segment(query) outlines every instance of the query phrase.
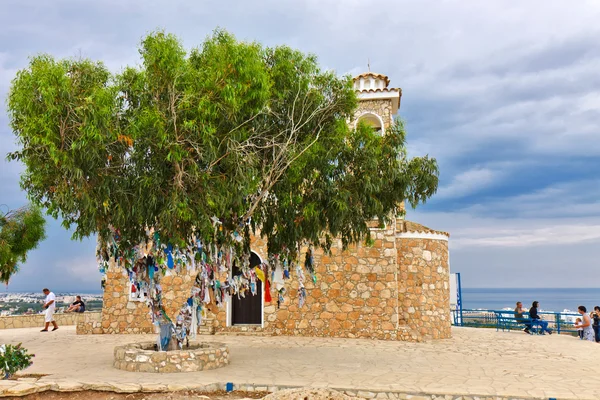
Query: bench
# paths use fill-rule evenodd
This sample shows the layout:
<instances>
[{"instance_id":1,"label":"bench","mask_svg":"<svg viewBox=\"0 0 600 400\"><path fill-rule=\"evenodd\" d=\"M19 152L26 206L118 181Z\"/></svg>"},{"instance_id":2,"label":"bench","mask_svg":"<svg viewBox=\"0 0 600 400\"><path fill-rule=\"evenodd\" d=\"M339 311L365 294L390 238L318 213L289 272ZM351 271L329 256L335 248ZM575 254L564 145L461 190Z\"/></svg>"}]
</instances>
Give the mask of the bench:
<instances>
[{"instance_id":1,"label":"bench","mask_svg":"<svg viewBox=\"0 0 600 400\"><path fill-rule=\"evenodd\" d=\"M529 329L531 333L538 334L542 334L541 325L537 320L531 320L530 318L526 318L518 320L514 317L514 312L510 311L494 311L496 318L496 323L497 331L502 330L502 331L521 330L529 324ZM528 313L523 313L524 316L528 315Z\"/></svg>"}]
</instances>

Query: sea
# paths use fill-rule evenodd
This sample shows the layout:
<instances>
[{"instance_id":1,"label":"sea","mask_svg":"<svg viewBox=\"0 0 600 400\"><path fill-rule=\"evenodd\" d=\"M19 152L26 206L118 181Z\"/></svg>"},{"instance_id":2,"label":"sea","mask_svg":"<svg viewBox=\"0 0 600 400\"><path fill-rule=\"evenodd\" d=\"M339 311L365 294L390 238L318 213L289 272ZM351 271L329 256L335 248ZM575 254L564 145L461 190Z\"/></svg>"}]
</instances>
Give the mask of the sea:
<instances>
[{"instance_id":1,"label":"sea","mask_svg":"<svg viewBox=\"0 0 600 400\"><path fill-rule=\"evenodd\" d=\"M530 308L533 301L538 301L541 310L546 311L562 312L565 310L576 311L579 305L584 305L588 311L592 310L594 306L600 305L600 288L538 288L534 289L524 288L462 288L463 309L489 309L500 310L506 308L515 308L516 301L522 301L524 308Z\"/></svg>"}]
</instances>

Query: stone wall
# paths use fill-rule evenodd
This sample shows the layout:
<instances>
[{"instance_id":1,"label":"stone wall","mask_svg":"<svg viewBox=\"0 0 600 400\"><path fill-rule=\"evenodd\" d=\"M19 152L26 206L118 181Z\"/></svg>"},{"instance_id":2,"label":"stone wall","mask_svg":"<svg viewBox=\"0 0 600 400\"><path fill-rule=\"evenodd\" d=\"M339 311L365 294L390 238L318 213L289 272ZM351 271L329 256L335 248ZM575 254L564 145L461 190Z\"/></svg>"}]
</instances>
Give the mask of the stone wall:
<instances>
[{"instance_id":1,"label":"stone wall","mask_svg":"<svg viewBox=\"0 0 600 400\"><path fill-rule=\"evenodd\" d=\"M448 240L431 238L426 235L410 235L422 237L400 237L398 241L398 262L400 279L402 283L399 292L399 301L402 312L400 317L402 324L406 326L412 340L449 338L451 334L450 300L449 281L448 246Z\"/></svg>"},{"instance_id":2,"label":"stone wall","mask_svg":"<svg viewBox=\"0 0 600 400\"><path fill-rule=\"evenodd\" d=\"M285 301L277 309L277 296L272 294L273 302L265 304L264 315L263 332L268 334L305 336L395 339L399 338L398 323L398 291L395 242L393 226L383 229L372 229L374 242L372 246L361 244L342 250L341 242L337 241L332 247L330 255L325 255L321 249L315 249L314 258L316 269L317 281L315 285L306 273L305 285L307 293L306 303L300 308L298 302L298 285L294 268L290 272L291 278L287 283ZM240 328L226 326L226 311L222 310L217 314L215 331L235 331ZM252 244L253 251L257 252L261 257L266 257L265 244L259 239L255 239Z\"/></svg>"},{"instance_id":3,"label":"stone wall","mask_svg":"<svg viewBox=\"0 0 600 400\"><path fill-rule=\"evenodd\" d=\"M448 235L407 221L400 220L384 228L371 227L373 243L370 247L360 243L344 251L339 241L332 246L331 254L326 255L320 250L315 250L314 258L316 270L317 282L313 283L305 270L306 304L299 308L298 285L295 269L290 269L291 279L287 280L285 301L277 308L277 292L272 288L272 302L264 304L264 324L257 326L228 326L227 307L213 308L214 314L209 320L215 333L247 333L267 335L286 335L382 339L389 340L419 341L450 337ZM154 332L145 302L129 302L127 277L120 269L110 268L107 275L102 321L78 325L77 333L129 333ZM196 271L192 270L181 274L164 276L161 281L167 312L173 317L188 298ZM262 238L254 237L251 244L252 250L265 260L267 255L266 244Z\"/></svg>"},{"instance_id":4,"label":"stone wall","mask_svg":"<svg viewBox=\"0 0 600 400\"><path fill-rule=\"evenodd\" d=\"M152 323L148 307L144 301L129 301L129 281L124 269L112 264L106 272L106 282L103 300L102 320L77 324L77 334L111 334L116 333L123 334L154 333L155 329ZM189 297L196 274L194 270L187 270L178 275L167 271L166 275L161 278L160 283L164 292L163 303L167 315L173 319Z\"/></svg>"},{"instance_id":5,"label":"stone wall","mask_svg":"<svg viewBox=\"0 0 600 400\"><path fill-rule=\"evenodd\" d=\"M357 109L355 113L354 120L355 121L360 118L361 115L368 112L375 114L382 118L383 122L384 130L389 128L393 122L392 101L389 99L378 99L376 100L361 100Z\"/></svg>"},{"instance_id":6,"label":"stone wall","mask_svg":"<svg viewBox=\"0 0 600 400\"><path fill-rule=\"evenodd\" d=\"M42 327L45 322L44 314L34 314L32 315L4 316L0 317L0 329L26 328L37 327ZM81 322L91 322L100 320L101 312L85 312L83 313L61 313L54 314L55 321L60 326L76 325Z\"/></svg>"},{"instance_id":7,"label":"stone wall","mask_svg":"<svg viewBox=\"0 0 600 400\"><path fill-rule=\"evenodd\" d=\"M155 372L160 373L191 372L214 369L223 367L229 364L229 349L225 344L216 342L195 344L181 350L175 350L166 352L154 350L155 342L148 343L138 343L115 347L114 352L114 360L113 367L132 372Z\"/></svg>"},{"instance_id":8,"label":"stone wall","mask_svg":"<svg viewBox=\"0 0 600 400\"><path fill-rule=\"evenodd\" d=\"M376 228L374 222L371 230L374 241L371 247L361 243L343 251L339 241L331 248L331 255L324 255L321 250L315 251L315 260L317 281L316 285L306 279L307 300L303 308L298 307L298 286L293 269L291 279L287 282L285 302L278 309L275 293L271 303L265 303L263 326L250 329L256 334L362 338L411 341L447 338L451 336L449 293L448 235L407 221L399 220L396 225L391 225L383 229ZM214 320L215 332L248 332L248 327L227 326L227 310L221 309ZM252 241L252 249L264 258L266 250L265 244L259 237ZM408 229L417 232L404 232Z\"/></svg>"},{"instance_id":9,"label":"stone wall","mask_svg":"<svg viewBox=\"0 0 600 400\"><path fill-rule=\"evenodd\" d=\"M125 271L116 265L112 265L106 272L106 282L104 291L103 306L103 310L101 322L102 333L150 333L155 331L151 321L148 308L144 302L137 302L129 301L129 281Z\"/></svg>"}]
</instances>

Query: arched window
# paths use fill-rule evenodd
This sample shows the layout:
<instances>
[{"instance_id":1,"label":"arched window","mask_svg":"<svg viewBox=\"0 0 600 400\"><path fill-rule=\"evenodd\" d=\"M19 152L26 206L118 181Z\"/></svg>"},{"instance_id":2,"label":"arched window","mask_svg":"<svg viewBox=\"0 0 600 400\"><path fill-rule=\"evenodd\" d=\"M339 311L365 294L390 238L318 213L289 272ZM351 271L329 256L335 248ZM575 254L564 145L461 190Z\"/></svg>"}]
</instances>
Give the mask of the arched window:
<instances>
[{"instance_id":1,"label":"arched window","mask_svg":"<svg viewBox=\"0 0 600 400\"><path fill-rule=\"evenodd\" d=\"M384 134L384 130L382 118L377 115L373 113L364 113L358 118L357 123L361 121L365 123L374 128L374 130L380 133L380 134Z\"/></svg>"}]
</instances>

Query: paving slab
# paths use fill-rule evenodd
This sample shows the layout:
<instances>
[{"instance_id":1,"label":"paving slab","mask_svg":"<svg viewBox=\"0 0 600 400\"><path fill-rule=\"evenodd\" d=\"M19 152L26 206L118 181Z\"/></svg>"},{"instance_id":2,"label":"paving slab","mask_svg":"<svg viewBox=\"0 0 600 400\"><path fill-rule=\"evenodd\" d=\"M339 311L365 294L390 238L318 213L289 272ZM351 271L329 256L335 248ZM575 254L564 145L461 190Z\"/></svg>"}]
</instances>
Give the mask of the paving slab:
<instances>
[{"instance_id":1,"label":"paving slab","mask_svg":"<svg viewBox=\"0 0 600 400\"><path fill-rule=\"evenodd\" d=\"M38 386L34 384L30 383L18 383L17 385L7 388L6 393L6 395L11 396L23 396L29 394L38 392Z\"/></svg>"},{"instance_id":2,"label":"paving slab","mask_svg":"<svg viewBox=\"0 0 600 400\"><path fill-rule=\"evenodd\" d=\"M29 374L48 374L36 382L54 390L69 391L91 388L128 392L133 391L163 391L189 389L222 390L226 382L233 382L237 387L260 388L302 387L343 388L354 392L423 394L520 397L554 397L564 399L600 399L600 386L596 384L600 371L600 345L564 335L536 336L515 332L497 332L492 329L454 328L452 339L415 343L353 339L241 336L199 336L199 341L227 343L230 350L230 364L223 368L199 372L162 374L129 372L112 367L114 346L154 340L155 335L76 335L74 327L65 326L55 332L43 333L35 328L0 330L0 343L19 343L36 355L33 366L25 372ZM11 392L17 387L24 392L32 389L28 386L37 383L14 381L14 385L0 383L0 392Z\"/></svg>"}]
</instances>

